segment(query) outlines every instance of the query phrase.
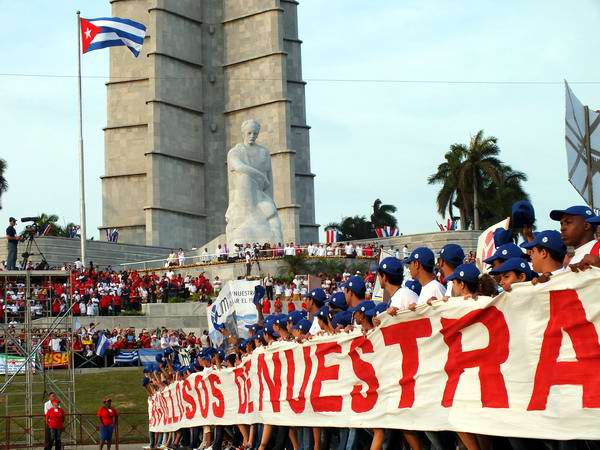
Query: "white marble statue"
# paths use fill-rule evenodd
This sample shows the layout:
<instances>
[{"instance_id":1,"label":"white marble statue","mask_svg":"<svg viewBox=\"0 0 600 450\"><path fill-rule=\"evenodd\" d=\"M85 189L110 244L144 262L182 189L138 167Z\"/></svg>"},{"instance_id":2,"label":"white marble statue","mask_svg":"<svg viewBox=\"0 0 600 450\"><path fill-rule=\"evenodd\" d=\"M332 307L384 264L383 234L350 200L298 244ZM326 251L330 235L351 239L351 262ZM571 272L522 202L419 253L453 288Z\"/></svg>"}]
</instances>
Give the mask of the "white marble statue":
<instances>
[{"instance_id":1,"label":"white marble statue","mask_svg":"<svg viewBox=\"0 0 600 450\"><path fill-rule=\"evenodd\" d=\"M230 150L227 157L228 175L229 204L226 214L226 237L229 248L234 248L234 244L257 243L278 243L283 242L281 223L272 195L272 179L271 156L269 150L255 143L260 131L260 124L254 120L247 120L242 125L243 143L239 143Z\"/></svg>"}]
</instances>

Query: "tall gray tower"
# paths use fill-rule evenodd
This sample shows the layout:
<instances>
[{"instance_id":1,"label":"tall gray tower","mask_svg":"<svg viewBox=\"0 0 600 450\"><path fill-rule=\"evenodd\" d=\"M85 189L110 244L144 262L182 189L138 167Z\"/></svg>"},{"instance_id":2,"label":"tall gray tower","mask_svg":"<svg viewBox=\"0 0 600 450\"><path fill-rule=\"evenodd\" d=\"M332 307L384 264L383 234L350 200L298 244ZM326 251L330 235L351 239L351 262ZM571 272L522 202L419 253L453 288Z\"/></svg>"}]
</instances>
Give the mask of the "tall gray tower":
<instances>
[{"instance_id":1,"label":"tall gray tower","mask_svg":"<svg viewBox=\"0 0 600 450\"><path fill-rule=\"evenodd\" d=\"M226 158L228 149L241 140L240 129L242 122L253 117L263 125L259 142L271 150L274 182L274 197L282 223L285 241L306 242L318 240L318 227L315 223L314 176L310 167L309 128L306 123L305 90L301 65L301 42L298 38L297 0L111 0L113 15L140 21L148 27L142 54L135 60L126 48L111 48L110 53L110 80L107 84L108 122L105 131L105 174L102 178L103 202L103 228L119 228L119 242L186 248L202 245L224 233L228 198Z\"/></svg>"}]
</instances>

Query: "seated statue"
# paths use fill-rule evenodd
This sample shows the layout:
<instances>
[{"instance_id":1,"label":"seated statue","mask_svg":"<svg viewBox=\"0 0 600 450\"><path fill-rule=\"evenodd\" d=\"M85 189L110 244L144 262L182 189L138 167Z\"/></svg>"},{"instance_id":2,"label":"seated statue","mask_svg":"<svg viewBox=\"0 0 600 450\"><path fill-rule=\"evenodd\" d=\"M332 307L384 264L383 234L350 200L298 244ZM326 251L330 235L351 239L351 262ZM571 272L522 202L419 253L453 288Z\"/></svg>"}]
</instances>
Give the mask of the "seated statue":
<instances>
[{"instance_id":1,"label":"seated statue","mask_svg":"<svg viewBox=\"0 0 600 450\"><path fill-rule=\"evenodd\" d=\"M234 248L234 244L257 243L275 243L283 241L281 224L276 206L272 198L272 179L271 156L269 150L255 143L260 131L260 124L253 120L247 120L242 125L243 143L239 143L230 150L227 157L228 171L229 203L226 215L226 237L229 248Z\"/></svg>"}]
</instances>

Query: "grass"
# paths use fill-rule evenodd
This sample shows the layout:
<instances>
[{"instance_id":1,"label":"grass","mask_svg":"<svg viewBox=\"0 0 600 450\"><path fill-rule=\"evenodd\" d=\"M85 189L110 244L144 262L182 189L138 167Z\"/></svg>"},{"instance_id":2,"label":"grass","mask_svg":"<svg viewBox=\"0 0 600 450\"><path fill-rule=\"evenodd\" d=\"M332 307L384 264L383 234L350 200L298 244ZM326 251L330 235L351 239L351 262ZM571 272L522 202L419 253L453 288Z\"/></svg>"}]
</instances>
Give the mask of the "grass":
<instances>
[{"instance_id":1,"label":"grass","mask_svg":"<svg viewBox=\"0 0 600 450\"><path fill-rule=\"evenodd\" d=\"M86 414L86 427L91 434L95 435L96 413L102 405L102 399L106 396L110 396L113 400L112 404L120 414L119 424L120 438L121 442L144 442L147 436L147 395L141 384L142 378L142 367L132 368L93 369L75 375L75 394L77 413ZM24 376L18 376L15 381L8 389L8 396L0 396L0 416L8 415L15 416L24 414L25 408L25 395L18 394L25 391ZM25 439L24 429L25 423L23 419L11 419L7 425L5 418L0 418L0 443L6 441L6 426L10 426L11 434L10 442L14 443ZM34 378L35 385L33 399L34 414L41 414L43 410L43 404L46 400L43 396L43 378L37 374ZM65 371L54 370L51 376L58 383L60 388L64 390L68 389ZM35 419L34 430L36 440L43 439L43 423L41 419ZM88 442L90 436L78 428L77 434ZM5 382L4 376L0 374L0 384ZM49 385L46 390L53 390Z\"/></svg>"}]
</instances>

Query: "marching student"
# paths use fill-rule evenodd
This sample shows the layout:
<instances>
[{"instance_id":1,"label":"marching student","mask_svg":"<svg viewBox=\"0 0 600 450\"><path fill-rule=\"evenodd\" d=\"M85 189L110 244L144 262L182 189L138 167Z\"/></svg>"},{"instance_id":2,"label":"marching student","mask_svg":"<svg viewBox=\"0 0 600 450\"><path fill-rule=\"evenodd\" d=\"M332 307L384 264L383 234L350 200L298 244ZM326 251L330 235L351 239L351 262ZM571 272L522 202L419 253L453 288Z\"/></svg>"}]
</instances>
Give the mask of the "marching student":
<instances>
[{"instance_id":1,"label":"marching student","mask_svg":"<svg viewBox=\"0 0 600 450\"><path fill-rule=\"evenodd\" d=\"M318 319L316 315L320 308L326 303L327 297L325 291L321 288L315 288L306 295L308 312L313 321L313 324L310 330L310 335L315 335L322 331L319 325Z\"/></svg>"},{"instance_id":2,"label":"marching student","mask_svg":"<svg viewBox=\"0 0 600 450\"><path fill-rule=\"evenodd\" d=\"M442 299L446 293L446 289L436 278L434 273L435 257L433 251L426 247L417 247L405 261L405 264L407 264L412 278L421 284L421 291L417 303L410 305L410 309L415 309L417 305L421 305L432 299Z\"/></svg>"},{"instance_id":3,"label":"marching student","mask_svg":"<svg viewBox=\"0 0 600 450\"><path fill-rule=\"evenodd\" d=\"M567 264L576 264L580 262L585 255L600 256L600 244L595 238L596 223L587 221L587 219L593 219L594 215L591 209L586 206L572 206L564 210L554 210L550 212L550 219L560 222L560 232L562 241L567 245L575 248L575 254Z\"/></svg>"},{"instance_id":4,"label":"marching student","mask_svg":"<svg viewBox=\"0 0 600 450\"><path fill-rule=\"evenodd\" d=\"M548 277L564 271L563 263L567 250L566 246L562 240L559 232L554 230L545 230L537 234L532 241L520 245L527 250L531 258L533 270L539 274Z\"/></svg>"},{"instance_id":5,"label":"marching student","mask_svg":"<svg viewBox=\"0 0 600 450\"><path fill-rule=\"evenodd\" d=\"M365 299L366 290L366 286L364 281L362 277L356 275L352 275L348 280L342 287L348 307L352 308L356 307L359 303Z\"/></svg>"},{"instance_id":6,"label":"marching student","mask_svg":"<svg viewBox=\"0 0 600 450\"><path fill-rule=\"evenodd\" d=\"M533 278L538 276L531 269L529 263L522 258L517 257L509 259L489 272L492 275L499 275L499 283L503 290L510 293L513 284L532 280Z\"/></svg>"},{"instance_id":7,"label":"marching student","mask_svg":"<svg viewBox=\"0 0 600 450\"><path fill-rule=\"evenodd\" d=\"M507 260L513 258L521 258L529 261L530 259L529 255L523 251L520 247L513 243L508 243L501 246L497 248L492 256L488 258L483 260L483 263L490 265L493 269L497 267Z\"/></svg>"},{"instance_id":8,"label":"marching student","mask_svg":"<svg viewBox=\"0 0 600 450\"><path fill-rule=\"evenodd\" d=\"M464 262L465 256L464 250L459 245L450 243L446 245L440 250L438 266L444 277L444 281L446 282L446 296L451 297L454 295L452 289L452 281L447 279L448 276L452 275L456 268Z\"/></svg>"},{"instance_id":9,"label":"marching student","mask_svg":"<svg viewBox=\"0 0 600 450\"><path fill-rule=\"evenodd\" d=\"M418 295L414 291L407 287L402 287L404 275L404 266L400 260L394 257L387 257L382 260L379 265L377 270L377 274L381 287L386 295L389 299L389 306L387 311L390 315L394 315L399 311L408 309L409 305L418 303Z\"/></svg>"},{"instance_id":10,"label":"marching student","mask_svg":"<svg viewBox=\"0 0 600 450\"><path fill-rule=\"evenodd\" d=\"M447 279L454 282L454 293L456 297L472 298L475 299L480 295L487 296L493 296L497 294L497 286L495 280L490 276L486 274L482 274L473 263L459 265L452 274Z\"/></svg>"}]
</instances>

